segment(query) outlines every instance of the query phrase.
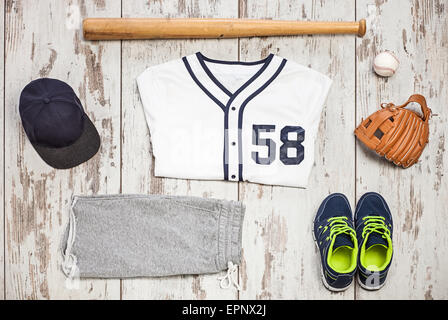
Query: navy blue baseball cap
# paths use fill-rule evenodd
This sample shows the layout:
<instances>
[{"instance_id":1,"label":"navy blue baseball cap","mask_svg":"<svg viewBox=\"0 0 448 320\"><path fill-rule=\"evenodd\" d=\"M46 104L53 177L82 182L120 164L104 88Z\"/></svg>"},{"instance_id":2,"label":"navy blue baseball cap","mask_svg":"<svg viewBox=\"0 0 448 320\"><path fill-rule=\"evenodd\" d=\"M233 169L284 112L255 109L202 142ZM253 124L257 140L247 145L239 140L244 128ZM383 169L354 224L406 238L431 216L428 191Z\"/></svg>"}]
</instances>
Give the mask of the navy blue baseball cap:
<instances>
[{"instance_id":1,"label":"navy blue baseball cap","mask_svg":"<svg viewBox=\"0 0 448 320\"><path fill-rule=\"evenodd\" d=\"M100 137L95 127L86 114L80 101L71 87L66 83L57 79L41 78L29 83L22 91L19 104L19 111L24 129L28 138L39 155L49 165L58 169L68 169L76 166L92 158L100 148Z\"/></svg>"}]
</instances>

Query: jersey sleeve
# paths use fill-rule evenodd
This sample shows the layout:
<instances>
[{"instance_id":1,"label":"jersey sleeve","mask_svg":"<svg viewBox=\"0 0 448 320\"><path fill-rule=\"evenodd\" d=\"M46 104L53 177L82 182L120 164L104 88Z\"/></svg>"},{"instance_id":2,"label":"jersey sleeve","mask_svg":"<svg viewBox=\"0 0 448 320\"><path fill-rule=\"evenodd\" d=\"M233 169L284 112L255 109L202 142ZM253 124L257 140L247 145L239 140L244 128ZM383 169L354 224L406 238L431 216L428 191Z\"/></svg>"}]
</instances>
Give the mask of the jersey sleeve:
<instances>
[{"instance_id":1,"label":"jersey sleeve","mask_svg":"<svg viewBox=\"0 0 448 320\"><path fill-rule=\"evenodd\" d=\"M156 133L156 122L159 117L157 105L160 104L159 97L161 93L160 87L157 80L156 74L152 67L148 68L142 73L137 77L137 83L142 103L145 116L150 132L151 136L154 136Z\"/></svg>"},{"instance_id":2,"label":"jersey sleeve","mask_svg":"<svg viewBox=\"0 0 448 320\"><path fill-rule=\"evenodd\" d=\"M157 75L157 71L153 66L147 69L137 77L137 83L143 107L143 109L150 134L152 143L152 150L155 157L160 154L160 148L164 147L160 143L162 134L161 129L166 117L164 114L166 111L164 107L164 98L166 89L160 85Z\"/></svg>"},{"instance_id":3,"label":"jersey sleeve","mask_svg":"<svg viewBox=\"0 0 448 320\"><path fill-rule=\"evenodd\" d=\"M300 94L304 96L304 101L306 101L306 107L307 113L306 117L308 126L309 133L315 136L320 120L320 116L328 95L332 82L330 78L323 74L307 67L301 66L302 70L301 75L303 76L299 77L298 86L303 90L299 90Z\"/></svg>"},{"instance_id":4,"label":"jersey sleeve","mask_svg":"<svg viewBox=\"0 0 448 320\"><path fill-rule=\"evenodd\" d=\"M305 160L301 163L302 167L301 176L301 187L307 187L312 167L314 162L316 138L321 116L322 110L327 98L332 82L330 78L321 73L306 67L302 66L301 75L298 79L297 85L303 90L297 90L300 97L300 107L305 109L303 124L306 131L304 144L306 151Z\"/></svg>"},{"instance_id":5,"label":"jersey sleeve","mask_svg":"<svg viewBox=\"0 0 448 320\"><path fill-rule=\"evenodd\" d=\"M312 125L312 129L317 130L322 110L327 98L332 82L330 78L323 74L314 70L310 69L309 76L309 80L313 88L311 92L310 103L311 101L310 110L310 114L309 118Z\"/></svg>"}]
</instances>

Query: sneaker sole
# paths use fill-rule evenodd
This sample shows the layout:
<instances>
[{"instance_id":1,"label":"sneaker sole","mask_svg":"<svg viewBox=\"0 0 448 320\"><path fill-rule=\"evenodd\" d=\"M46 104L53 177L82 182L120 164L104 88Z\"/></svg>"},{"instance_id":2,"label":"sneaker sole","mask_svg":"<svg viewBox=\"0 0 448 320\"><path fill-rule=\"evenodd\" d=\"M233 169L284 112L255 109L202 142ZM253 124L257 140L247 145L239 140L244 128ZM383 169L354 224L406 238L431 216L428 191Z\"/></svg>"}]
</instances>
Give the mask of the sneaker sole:
<instances>
[{"instance_id":1,"label":"sneaker sole","mask_svg":"<svg viewBox=\"0 0 448 320\"><path fill-rule=\"evenodd\" d=\"M334 292L341 292L347 290L353 283L353 281L347 286L343 288L336 288L329 285L326 280L324 275L322 263L320 261L320 268L321 278L323 283L327 290ZM319 252L320 255L320 250L316 238L315 240L314 229L314 224L313 222L313 226L312 235L313 239L318 252Z\"/></svg>"},{"instance_id":2,"label":"sneaker sole","mask_svg":"<svg viewBox=\"0 0 448 320\"><path fill-rule=\"evenodd\" d=\"M380 286L374 287L364 285L361 281L359 275L357 275L357 281L360 286L364 289L370 291L375 291L381 289L385 284L387 280L387 277L386 279Z\"/></svg>"}]
</instances>

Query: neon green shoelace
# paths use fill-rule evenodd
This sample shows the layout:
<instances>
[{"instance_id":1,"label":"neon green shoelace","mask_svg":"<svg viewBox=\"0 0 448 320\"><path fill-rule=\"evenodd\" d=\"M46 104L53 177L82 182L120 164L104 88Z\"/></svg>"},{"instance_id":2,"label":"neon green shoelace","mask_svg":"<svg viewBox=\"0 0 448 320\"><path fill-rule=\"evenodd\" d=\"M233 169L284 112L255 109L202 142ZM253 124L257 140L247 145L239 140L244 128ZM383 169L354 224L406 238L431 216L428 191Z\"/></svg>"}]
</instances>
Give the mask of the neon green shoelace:
<instances>
[{"instance_id":1,"label":"neon green shoelace","mask_svg":"<svg viewBox=\"0 0 448 320\"><path fill-rule=\"evenodd\" d=\"M390 231L387 227L385 222L385 218L381 216L367 216L361 219L365 221L365 225L363 229L362 236L363 239L366 235L366 234L370 235L372 232L376 232L380 234L383 238L387 239L388 237L390 240Z\"/></svg>"},{"instance_id":2,"label":"neon green shoelace","mask_svg":"<svg viewBox=\"0 0 448 320\"><path fill-rule=\"evenodd\" d=\"M340 234L345 233L352 236L352 237L356 237L354 229L350 227L347 223L347 217L343 216L339 216L341 217L336 217L330 218L326 221L330 222L329 227L330 225L330 232L329 236L327 236L326 240L332 239L330 240L334 241L333 240L336 236Z\"/></svg>"}]
</instances>

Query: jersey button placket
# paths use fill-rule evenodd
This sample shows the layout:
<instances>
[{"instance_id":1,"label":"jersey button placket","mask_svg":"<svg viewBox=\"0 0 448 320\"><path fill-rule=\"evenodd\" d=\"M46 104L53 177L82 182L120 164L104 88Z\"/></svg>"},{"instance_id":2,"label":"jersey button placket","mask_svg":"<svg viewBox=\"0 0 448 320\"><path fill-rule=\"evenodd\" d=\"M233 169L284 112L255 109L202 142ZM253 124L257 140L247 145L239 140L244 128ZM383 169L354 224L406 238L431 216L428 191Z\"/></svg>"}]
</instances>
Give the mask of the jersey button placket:
<instances>
[{"instance_id":1,"label":"jersey button placket","mask_svg":"<svg viewBox=\"0 0 448 320\"><path fill-rule=\"evenodd\" d=\"M232 182L238 180L239 161L238 158L238 114L237 109L238 109L236 105L232 105L228 107L230 109L228 117L228 157L229 161L228 165L229 171L229 178Z\"/></svg>"}]
</instances>

